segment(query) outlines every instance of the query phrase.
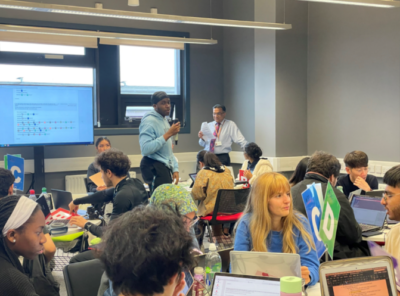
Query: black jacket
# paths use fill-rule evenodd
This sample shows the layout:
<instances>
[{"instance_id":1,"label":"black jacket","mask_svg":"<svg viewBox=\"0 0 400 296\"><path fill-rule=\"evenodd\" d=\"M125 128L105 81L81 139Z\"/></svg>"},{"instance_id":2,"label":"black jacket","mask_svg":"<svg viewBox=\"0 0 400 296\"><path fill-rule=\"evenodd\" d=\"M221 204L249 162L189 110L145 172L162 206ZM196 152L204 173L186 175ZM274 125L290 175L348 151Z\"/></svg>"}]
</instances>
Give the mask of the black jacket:
<instances>
[{"instance_id":1,"label":"black jacket","mask_svg":"<svg viewBox=\"0 0 400 296\"><path fill-rule=\"evenodd\" d=\"M356 220L355 219L354 213L347 198L342 192L335 188L333 188L335 194L339 202L341 207L338 224L334 252L334 260L341 259L368 256L369 252L367 244L362 241L361 229ZM321 183L322 190L325 197L326 188L328 180L320 175L314 174L306 174L305 179L301 182L292 187L291 191L293 199L293 204L295 209L307 216L307 215L301 193L307 189L307 185L314 183Z\"/></svg>"},{"instance_id":2,"label":"black jacket","mask_svg":"<svg viewBox=\"0 0 400 296\"><path fill-rule=\"evenodd\" d=\"M73 200L75 205L86 204L93 204L113 202L113 210L110 219L110 221L131 210L135 207L142 204L147 204L148 200L148 195L143 183L139 179L127 177L118 183L116 187L104 190L85 197ZM89 230L94 235L98 237L102 237L103 231L102 226L91 225Z\"/></svg>"}]
</instances>

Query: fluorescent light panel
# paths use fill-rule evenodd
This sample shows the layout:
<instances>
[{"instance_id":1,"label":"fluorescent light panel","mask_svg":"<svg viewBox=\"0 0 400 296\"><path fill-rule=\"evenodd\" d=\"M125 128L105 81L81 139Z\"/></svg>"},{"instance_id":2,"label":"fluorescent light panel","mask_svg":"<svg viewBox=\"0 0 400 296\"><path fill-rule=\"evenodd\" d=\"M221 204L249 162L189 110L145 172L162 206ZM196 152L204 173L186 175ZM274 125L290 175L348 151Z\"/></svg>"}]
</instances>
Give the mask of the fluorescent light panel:
<instances>
[{"instance_id":1,"label":"fluorescent light panel","mask_svg":"<svg viewBox=\"0 0 400 296\"><path fill-rule=\"evenodd\" d=\"M391 8L400 7L400 1L380 0L348 0L350 1L344 0L302 0L304 1L315 2L319 2L335 4L355 5L362 6L376 7L383 8Z\"/></svg>"},{"instance_id":2,"label":"fluorescent light panel","mask_svg":"<svg viewBox=\"0 0 400 296\"><path fill-rule=\"evenodd\" d=\"M9 25L0 25L0 31L8 32L25 33L39 34L52 35L71 36L78 37L89 37L111 39L133 40L138 41L149 41L181 43L194 44L199 44L210 45L217 44L219 41L212 39L197 39L189 38L167 37L161 36L143 35L131 34L113 33L93 31L74 30L62 29L49 28L37 27L19 26Z\"/></svg>"},{"instance_id":3,"label":"fluorescent light panel","mask_svg":"<svg viewBox=\"0 0 400 296\"><path fill-rule=\"evenodd\" d=\"M32 2L5 0L0 0L0 8L27 10L41 12L48 12L64 14L69 14L87 16L115 18L136 20L164 22L204 25L228 27L235 27L259 29L263 29L284 30L293 28L290 24L266 23L262 22L243 21L207 18L193 17L146 13L105 9L100 9L84 7L38 3Z\"/></svg>"}]
</instances>

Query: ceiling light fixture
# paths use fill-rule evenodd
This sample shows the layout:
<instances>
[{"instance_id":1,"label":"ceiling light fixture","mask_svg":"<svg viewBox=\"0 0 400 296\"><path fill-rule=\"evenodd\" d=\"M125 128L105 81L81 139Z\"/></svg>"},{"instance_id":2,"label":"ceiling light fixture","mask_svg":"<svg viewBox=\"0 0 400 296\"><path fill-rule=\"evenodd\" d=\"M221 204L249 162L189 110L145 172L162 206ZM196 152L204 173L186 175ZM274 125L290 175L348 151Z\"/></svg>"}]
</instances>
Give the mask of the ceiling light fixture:
<instances>
[{"instance_id":1,"label":"ceiling light fixture","mask_svg":"<svg viewBox=\"0 0 400 296\"><path fill-rule=\"evenodd\" d=\"M160 36L144 35L132 34L114 33L94 31L72 30L65 29L61 29L38 27L19 26L9 25L0 25L0 32L5 32L26 33L37 34L65 36L80 37L90 37L99 38L120 40L141 41L149 41L171 43L199 44L206 45L213 45L218 43L218 40L208 39L195 39L191 38L169 37Z\"/></svg>"},{"instance_id":2,"label":"ceiling light fixture","mask_svg":"<svg viewBox=\"0 0 400 296\"><path fill-rule=\"evenodd\" d=\"M124 11L105 9L99 10L95 8L63 5L47 4L32 2L5 0L0 0L0 8L35 11L40 12L47 12L65 14L69 14L85 16L103 17L147 21L178 23L228 27L235 27L259 29L284 30L293 28L290 24L269 23L261 22L246 21L230 20L210 18L191 17L172 15L168 15L147 13L128 11Z\"/></svg>"},{"instance_id":3,"label":"ceiling light fixture","mask_svg":"<svg viewBox=\"0 0 400 296\"><path fill-rule=\"evenodd\" d=\"M376 7L383 8L393 8L400 7L400 1L384 0L301 0L304 1L315 2L319 2L335 4L355 5L362 6Z\"/></svg>"}]
</instances>

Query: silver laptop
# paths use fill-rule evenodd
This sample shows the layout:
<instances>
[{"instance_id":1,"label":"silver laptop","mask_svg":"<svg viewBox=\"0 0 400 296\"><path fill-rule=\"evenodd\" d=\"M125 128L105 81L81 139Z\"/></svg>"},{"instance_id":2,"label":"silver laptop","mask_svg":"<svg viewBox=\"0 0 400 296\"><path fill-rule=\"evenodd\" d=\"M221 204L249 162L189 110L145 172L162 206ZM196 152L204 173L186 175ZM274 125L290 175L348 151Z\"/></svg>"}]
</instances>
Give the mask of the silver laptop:
<instances>
[{"instance_id":1,"label":"silver laptop","mask_svg":"<svg viewBox=\"0 0 400 296\"><path fill-rule=\"evenodd\" d=\"M224 273L216 273L214 278L211 296L242 296L246 295L263 296L280 296L280 278L263 277L253 276L240 275Z\"/></svg>"},{"instance_id":2,"label":"silver laptop","mask_svg":"<svg viewBox=\"0 0 400 296\"><path fill-rule=\"evenodd\" d=\"M263 252L254 252L234 251L230 251L231 269L233 274L274 277L278 278L286 276L294 276L301 277L301 268L300 255L298 254Z\"/></svg>"},{"instance_id":3,"label":"silver laptop","mask_svg":"<svg viewBox=\"0 0 400 296\"><path fill-rule=\"evenodd\" d=\"M396 286L393 268L393 262L389 257L383 256L381 257L366 257L333 261L326 262L321 265L319 270L322 296L390 296L397 296Z\"/></svg>"},{"instance_id":4,"label":"silver laptop","mask_svg":"<svg viewBox=\"0 0 400 296\"><path fill-rule=\"evenodd\" d=\"M373 231L380 230L383 228L386 217L386 211L383 205L380 204L381 199L373 197L358 195L360 196L354 196L351 202L351 206L354 212L355 218L359 224L363 232Z\"/></svg>"}]
</instances>

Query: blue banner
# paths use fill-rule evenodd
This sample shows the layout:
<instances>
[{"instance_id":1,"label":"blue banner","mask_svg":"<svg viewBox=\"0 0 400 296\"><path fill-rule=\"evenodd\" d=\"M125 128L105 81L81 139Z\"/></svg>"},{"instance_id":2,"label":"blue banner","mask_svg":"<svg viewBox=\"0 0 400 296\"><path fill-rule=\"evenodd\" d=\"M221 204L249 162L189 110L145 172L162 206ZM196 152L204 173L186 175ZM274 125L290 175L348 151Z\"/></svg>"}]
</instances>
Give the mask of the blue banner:
<instances>
[{"instance_id":1,"label":"blue banner","mask_svg":"<svg viewBox=\"0 0 400 296\"><path fill-rule=\"evenodd\" d=\"M326 252L326 248L319 235L319 231L321 218L321 207L319 202L318 197L317 191L314 184L313 184L301 194L302 196L305 207L311 228L313 237L319 259Z\"/></svg>"},{"instance_id":2,"label":"blue banner","mask_svg":"<svg viewBox=\"0 0 400 296\"><path fill-rule=\"evenodd\" d=\"M7 155L7 169L11 171L15 178L14 185L14 189L16 189L22 191L24 190L24 159L22 158L10 155Z\"/></svg>"}]
</instances>

